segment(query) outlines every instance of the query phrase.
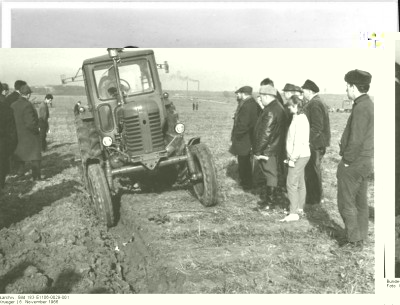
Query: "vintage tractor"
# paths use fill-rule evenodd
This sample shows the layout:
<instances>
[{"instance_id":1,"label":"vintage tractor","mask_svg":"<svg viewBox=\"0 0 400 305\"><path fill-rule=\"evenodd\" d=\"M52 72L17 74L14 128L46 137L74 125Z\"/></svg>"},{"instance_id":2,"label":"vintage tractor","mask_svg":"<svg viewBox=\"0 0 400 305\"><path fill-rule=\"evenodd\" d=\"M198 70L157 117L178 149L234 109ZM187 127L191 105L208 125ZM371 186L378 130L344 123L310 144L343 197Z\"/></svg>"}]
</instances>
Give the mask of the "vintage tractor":
<instances>
[{"instance_id":1,"label":"vintage tractor","mask_svg":"<svg viewBox=\"0 0 400 305\"><path fill-rule=\"evenodd\" d=\"M192 138L185 144L184 137L185 125L179 122L174 106L170 101L167 93L163 93L157 69L164 69L167 74L169 70L168 63L156 64L153 50L144 50L126 51L119 49L110 48L107 55L85 60L82 67L82 74L88 102L87 106L79 106L75 118L75 122L85 184L99 219L108 226L115 225L115 214L112 197L116 189L114 185L114 176L127 175L134 181L161 181L170 186L180 179L190 183L194 194L204 206L214 206L217 202L217 184L216 171L213 158L207 146L200 142L200 137Z\"/></svg>"}]
</instances>

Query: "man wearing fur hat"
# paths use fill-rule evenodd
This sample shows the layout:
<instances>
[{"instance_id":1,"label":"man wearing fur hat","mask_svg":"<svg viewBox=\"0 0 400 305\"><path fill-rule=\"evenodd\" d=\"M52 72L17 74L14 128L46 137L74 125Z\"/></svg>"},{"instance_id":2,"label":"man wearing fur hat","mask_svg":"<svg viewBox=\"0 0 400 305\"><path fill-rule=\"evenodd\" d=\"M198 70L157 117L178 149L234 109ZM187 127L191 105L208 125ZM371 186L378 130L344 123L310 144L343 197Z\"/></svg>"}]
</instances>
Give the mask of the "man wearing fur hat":
<instances>
[{"instance_id":1,"label":"man wearing fur hat","mask_svg":"<svg viewBox=\"0 0 400 305\"><path fill-rule=\"evenodd\" d=\"M278 185L278 171L280 156L283 150L285 144L286 118L285 112L282 105L277 99L277 91L272 85L262 85L259 94L264 107L263 111L257 121L255 128L255 143L254 156L259 162L262 171L266 178L266 201L260 204L262 209L263 208L269 209L272 205L276 204L276 189Z\"/></svg>"},{"instance_id":2,"label":"man wearing fur hat","mask_svg":"<svg viewBox=\"0 0 400 305\"><path fill-rule=\"evenodd\" d=\"M370 73L360 70L352 70L347 73L344 78L347 87L346 91L349 99L353 101L353 108L340 141L340 155L342 159L338 165L337 174L338 195L337 193L338 208L345 225L347 241L346 246L359 250L363 248L363 242L367 239L368 231L369 211L367 199L368 177L373 172L374 138L374 105L368 94L372 77Z\"/></svg>"},{"instance_id":3,"label":"man wearing fur hat","mask_svg":"<svg viewBox=\"0 0 400 305\"><path fill-rule=\"evenodd\" d=\"M238 105L234 117L234 123L231 135L232 144L229 151L234 155L236 155L238 160L238 167L240 183L244 190L249 190L253 187L252 175L251 154L254 144L254 127L261 109L257 102L256 102L252 96L252 88L249 86L244 86L237 90L235 93L237 97Z\"/></svg>"},{"instance_id":4,"label":"man wearing fur hat","mask_svg":"<svg viewBox=\"0 0 400 305\"><path fill-rule=\"evenodd\" d=\"M307 79L302 87L304 96L304 98L309 101L304 105L304 110L310 124L310 145L311 157L305 169L306 194L306 204L320 204L323 200L322 175L321 163L326 151L326 148L330 146L330 140L331 136L329 115L328 108L318 94L319 90L318 86L311 80Z\"/></svg>"},{"instance_id":5,"label":"man wearing fur hat","mask_svg":"<svg viewBox=\"0 0 400 305\"><path fill-rule=\"evenodd\" d=\"M19 166L18 175L23 176L25 172L25 163L30 163L32 170L32 180L41 180L40 170L41 152L41 145L39 129L39 122L38 115L33 105L29 101L32 91L28 85L23 85L20 89L20 96L11 106L14 112L14 116L17 130L18 142L15 154L19 160Z\"/></svg>"}]
</instances>

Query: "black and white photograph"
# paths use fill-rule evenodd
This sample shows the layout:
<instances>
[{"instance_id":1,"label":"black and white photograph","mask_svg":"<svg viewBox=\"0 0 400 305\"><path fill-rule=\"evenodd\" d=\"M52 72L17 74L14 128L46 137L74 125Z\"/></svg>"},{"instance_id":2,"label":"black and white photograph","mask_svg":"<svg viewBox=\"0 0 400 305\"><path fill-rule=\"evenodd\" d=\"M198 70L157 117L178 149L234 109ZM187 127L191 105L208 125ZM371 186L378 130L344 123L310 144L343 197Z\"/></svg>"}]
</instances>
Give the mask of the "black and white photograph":
<instances>
[{"instance_id":1,"label":"black and white photograph","mask_svg":"<svg viewBox=\"0 0 400 305\"><path fill-rule=\"evenodd\" d=\"M115 47L132 46L158 48L228 48L232 47L247 48L261 47L276 48L347 48L360 47L374 41L373 33L398 32L398 1L274 1L245 2L241 1L212 2L185 1L129 2L33 2L3 1L2 6L2 31L1 35L2 47L60 48Z\"/></svg>"},{"instance_id":2,"label":"black and white photograph","mask_svg":"<svg viewBox=\"0 0 400 305\"><path fill-rule=\"evenodd\" d=\"M400 156L399 152L400 144L400 85L400 40L396 40L395 43L395 116L396 114L395 123L396 141L395 150L396 150L395 187L396 192L395 197L395 237L395 277L400 279L400 184Z\"/></svg>"},{"instance_id":3,"label":"black and white photograph","mask_svg":"<svg viewBox=\"0 0 400 305\"><path fill-rule=\"evenodd\" d=\"M374 133L383 132L384 124L374 126L375 100L382 101L388 72L385 53L378 48L348 49L137 48L55 49L0 49L1 114L0 179L0 294L375 294L375 198L386 190L376 187L375 178L381 176L382 168L374 165Z\"/></svg>"}]
</instances>

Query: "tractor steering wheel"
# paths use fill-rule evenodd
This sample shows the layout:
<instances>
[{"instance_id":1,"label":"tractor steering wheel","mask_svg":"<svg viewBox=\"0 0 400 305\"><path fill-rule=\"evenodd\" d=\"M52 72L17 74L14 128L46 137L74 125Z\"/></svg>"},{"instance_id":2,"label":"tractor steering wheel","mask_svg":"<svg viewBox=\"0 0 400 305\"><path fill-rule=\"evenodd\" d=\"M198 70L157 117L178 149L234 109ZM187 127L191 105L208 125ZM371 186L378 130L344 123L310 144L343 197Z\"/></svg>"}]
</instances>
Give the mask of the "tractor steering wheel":
<instances>
[{"instance_id":1,"label":"tractor steering wheel","mask_svg":"<svg viewBox=\"0 0 400 305\"><path fill-rule=\"evenodd\" d=\"M130 91L131 87L129 83L124 79L120 79L121 86L122 85L126 84L126 90L122 90L125 91L126 91L126 93Z\"/></svg>"}]
</instances>

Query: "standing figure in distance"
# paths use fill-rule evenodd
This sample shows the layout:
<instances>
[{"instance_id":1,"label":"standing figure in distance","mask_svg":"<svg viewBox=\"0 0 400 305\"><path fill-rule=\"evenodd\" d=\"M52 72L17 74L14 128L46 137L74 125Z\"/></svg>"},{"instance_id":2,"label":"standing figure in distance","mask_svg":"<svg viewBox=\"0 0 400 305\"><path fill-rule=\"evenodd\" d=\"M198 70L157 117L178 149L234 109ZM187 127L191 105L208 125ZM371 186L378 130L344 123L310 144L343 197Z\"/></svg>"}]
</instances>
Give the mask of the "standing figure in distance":
<instances>
[{"instance_id":1,"label":"standing figure in distance","mask_svg":"<svg viewBox=\"0 0 400 305\"><path fill-rule=\"evenodd\" d=\"M42 147L42 151L45 151L47 148L46 136L48 131L49 131L49 122L48 124L49 117L49 113L48 104L53 100L53 96L51 94L47 94L45 97L44 101L39 105L39 124L41 143Z\"/></svg>"},{"instance_id":2,"label":"standing figure in distance","mask_svg":"<svg viewBox=\"0 0 400 305\"><path fill-rule=\"evenodd\" d=\"M356 250L362 250L364 241L367 240L368 233L369 211L367 196L368 184L368 176L373 172L374 140L374 105L368 94L372 77L370 73L356 69L348 72L344 78L347 87L346 91L349 99L353 101L353 107L340 141L340 155L342 158L338 165L337 174L337 183L338 187L337 200L339 212L345 224L345 228L347 240L346 246Z\"/></svg>"}]
</instances>

